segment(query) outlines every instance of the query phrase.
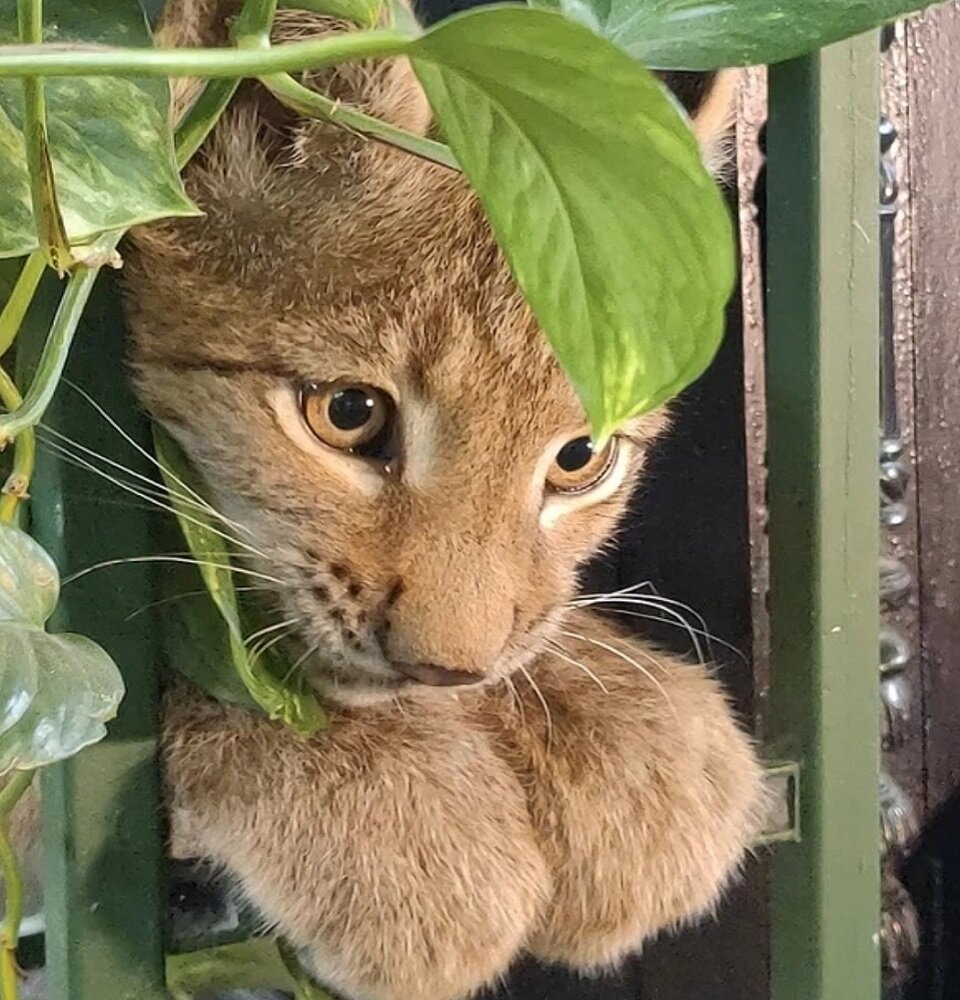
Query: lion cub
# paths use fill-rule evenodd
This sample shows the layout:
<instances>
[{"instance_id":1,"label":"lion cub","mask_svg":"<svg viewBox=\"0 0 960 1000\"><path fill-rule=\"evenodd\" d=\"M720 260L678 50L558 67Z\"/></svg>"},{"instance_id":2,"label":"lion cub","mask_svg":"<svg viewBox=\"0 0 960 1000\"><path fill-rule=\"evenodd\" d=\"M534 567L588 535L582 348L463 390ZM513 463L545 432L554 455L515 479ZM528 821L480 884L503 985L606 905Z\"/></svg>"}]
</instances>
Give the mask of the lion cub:
<instances>
[{"instance_id":1,"label":"lion cub","mask_svg":"<svg viewBox=\"0 0 960 1000\"><path fill-rule=\"evenodd\" d=\"M274 579L271 602L302 648L301 665L332 709L330 730L306 742L260 716L212 702L181 687L167 697L165 754L175 854L207 857L229 871L269 923L294 945L320 982L354 1000L458 1000L499 977L522 952L586 971L611 966L658 931L710 910L756 831L761 799L760 768L719 687L706 670L660 656L573 603L578 568L610 537L664 417L633 420L604 450L592 449L581 408L509 275L476 199L461 176L323 124L296 119L254 86L245 88L187 173L187 184L206 216L140 230L125 271L137 388L144 405L180 442L207 481L212 502L241 532L247 566ZM419 134L430 130L429 108L407 63L395 61L328 71L313 80L328 93ZM218 0L172 0L164 16L167 41L216 44L234 7ZM279 40L336 29L316 15L283 10L276 25ZM724 105L710 99L700 120L708 153L719 134Z\"/></svg>"}]
</instances>

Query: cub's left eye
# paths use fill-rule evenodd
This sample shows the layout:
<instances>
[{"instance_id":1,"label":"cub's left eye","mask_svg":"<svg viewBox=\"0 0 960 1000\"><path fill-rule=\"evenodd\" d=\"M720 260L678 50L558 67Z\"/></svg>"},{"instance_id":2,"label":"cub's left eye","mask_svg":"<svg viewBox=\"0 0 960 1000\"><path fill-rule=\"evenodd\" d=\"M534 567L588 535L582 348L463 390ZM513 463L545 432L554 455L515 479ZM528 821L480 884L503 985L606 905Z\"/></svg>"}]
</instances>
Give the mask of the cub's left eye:
<instances>
[{"instance_id":1,"label":"cub's left eye","mask_svg":"<svg viewBox=\"0 0 960 1000\"><path fill-rule=\"evenodd\" d=\"M306 383L300 389L300 407L306 424L319 440L330 447L371 458L391 459L394 444L396 407L390 396L382 390L366 384L332 383Z\"/></svg>"},{"instance_id":2,"label":"cub's left eye","mask_svg":"<svg viewBox=\"0 0 960 1000\"><path fill-rule=\"evenodd\" d=\"M614 466L618 450L617 438L612 438L602 449L596 450L589 436L581 436L573 439L564 444L557 453L547 473L546 481L549 489L556 493L577 493L586 491L597 485L607 476Z\"/></svg>"}]
</instances>

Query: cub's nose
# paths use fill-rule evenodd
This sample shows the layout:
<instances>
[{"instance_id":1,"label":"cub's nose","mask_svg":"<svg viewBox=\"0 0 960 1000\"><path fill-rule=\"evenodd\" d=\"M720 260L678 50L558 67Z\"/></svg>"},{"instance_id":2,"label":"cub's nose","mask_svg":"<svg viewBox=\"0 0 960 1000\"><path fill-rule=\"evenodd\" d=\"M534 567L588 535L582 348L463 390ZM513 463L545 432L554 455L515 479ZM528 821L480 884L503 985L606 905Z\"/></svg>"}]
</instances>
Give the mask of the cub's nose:
<instances>
[{"instance_id":1,"label":"cub's nose","mask_svg":"<svg viewBox=\"0 0 960 1000\"><path fill-rule=\"evenodd\" d=\"M392 663L393 669L404 676L425 685L441 687L470 685L478 683L483 679L481 675L469 671L457 670L430 663Z\"/></svg>"}]
</instances>

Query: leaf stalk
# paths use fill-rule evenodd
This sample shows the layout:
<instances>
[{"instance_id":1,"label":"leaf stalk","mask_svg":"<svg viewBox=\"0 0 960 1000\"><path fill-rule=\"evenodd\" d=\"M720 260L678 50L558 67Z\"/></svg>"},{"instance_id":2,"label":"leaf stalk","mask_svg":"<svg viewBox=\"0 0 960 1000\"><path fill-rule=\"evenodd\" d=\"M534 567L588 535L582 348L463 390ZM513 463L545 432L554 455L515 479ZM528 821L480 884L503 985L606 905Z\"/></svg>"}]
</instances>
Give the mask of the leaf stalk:
<instances>
[{"instance_id":1,"label":"leaf stalk","mask_svg":"<svg viewBox=\"0 0 960 1000\"><path fill-rule=\"evenodd\" d=\"M23 908L23 884L18 862L10 840L9 825L9 816L16 804L29 787L33 779L34 771L16 771L0 791L0 869L2 873L5 892L5 910L0 937L0 999L5 1000L17 1000L20 971L16 959L16 954Z\"/></svg>"},{"instance_id":2,"label":"leaf stalk","mask_svg":"<svg viewBox=\"0 0 960 1000\"><path fill-rule=\"evenodd\" d=\"M145 50L141 48L57 44L0 46L0 77L128 76L171 77L193 76L210 78L251 77L321 68L339 62L404 54L413 40L407 33L385 28L345 33L264 48L194 48Z\"/></svg>"}]
</instances>

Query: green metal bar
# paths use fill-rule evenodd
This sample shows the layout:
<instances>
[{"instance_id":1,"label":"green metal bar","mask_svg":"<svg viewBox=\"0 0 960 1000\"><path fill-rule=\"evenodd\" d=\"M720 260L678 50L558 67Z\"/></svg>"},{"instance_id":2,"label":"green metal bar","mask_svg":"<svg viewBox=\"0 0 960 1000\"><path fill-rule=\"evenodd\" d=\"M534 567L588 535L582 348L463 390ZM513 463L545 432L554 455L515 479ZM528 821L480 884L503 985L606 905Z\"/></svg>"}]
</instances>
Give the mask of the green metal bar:
<instances>
[{"instance_id":1,"label":"green metal bar","mask_svg":"<svg viewBox=\"0 0 960 1000\"><path fill-rule=\"evenodd\" d=\"M768 334L767 357L771 661L769 721L773 755L801 765L800 843L779 845L772 861L772 1000L877 1000L880 994L877 776L879 757L877 708L878 618L877 567L878 533L877 447L878 269L877 187L878 41L873 33L771 70L768 142Z\"/></svg>"},{"instance_id":2,"label":"green metal bar","mask_svg":"<svg viewBox=\"0 0 960 1000\"><path fill-rule=\"evenodd\" d=\"M159 641L149 612L127 621L127 616L156 599L150 565L132 564L95 572L64 588L52 629L77 631L96 639L114 656L124 675L128 691L106 740L43 774L46 950L49 1000L159 1000L164 997L162 817L157 764L157 690ZM136 499L41 447L31 493L32 530L65 575L108 558L151 553L152 519ZM146 442L126 386L118 297L102 279L87 310L71 354L66 376L86 388L109 413ZM149 471L140 457L75 390L61 385L44 421L86 446L142 472ZM37 361L52 310L32 310L17 346L21 378ZM55 281L40 291L43 306L56 299Z\"/></svg>"}]
</instances>

